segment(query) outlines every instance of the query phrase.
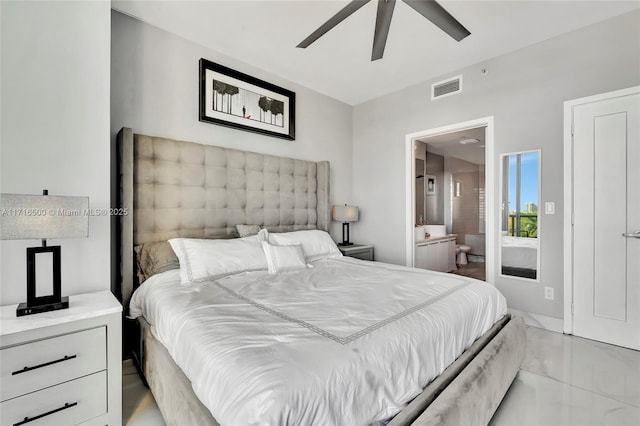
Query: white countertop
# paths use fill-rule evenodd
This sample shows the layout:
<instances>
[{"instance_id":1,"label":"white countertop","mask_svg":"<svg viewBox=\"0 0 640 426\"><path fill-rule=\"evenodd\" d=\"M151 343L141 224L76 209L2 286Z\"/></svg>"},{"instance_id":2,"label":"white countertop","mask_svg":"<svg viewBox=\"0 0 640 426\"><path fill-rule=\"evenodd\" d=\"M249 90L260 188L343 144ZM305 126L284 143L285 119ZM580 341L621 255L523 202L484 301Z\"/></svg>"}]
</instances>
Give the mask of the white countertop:
<instances>
[{"instance_id":1,"label":"white countertop","mask_svg":"<svg viewBox=\"0 0 640 426\"><path fill-rule=\"evenodd\" d=\"M112 294L110 291L102 291L98 292L69 296L69 308L53 311L19 317L16 316L16 310L17 304L2 306L0 316L0 335L3 336L35 329L103 315L120 312L122 311L122 306Z\"/></svg>"},{"instance_id":2,"label":"white countertop","mask_svg":"<svg viewBox=\"0 0 640 426\"><path fill-rule=\"evenodd\" d=\"M415 243L417 245L425 244L438 241L451 239L455 239L457 236L457 234L448 234L444 236L430 237L420 240L416 240Z\"/></svg>"}]
</instances>

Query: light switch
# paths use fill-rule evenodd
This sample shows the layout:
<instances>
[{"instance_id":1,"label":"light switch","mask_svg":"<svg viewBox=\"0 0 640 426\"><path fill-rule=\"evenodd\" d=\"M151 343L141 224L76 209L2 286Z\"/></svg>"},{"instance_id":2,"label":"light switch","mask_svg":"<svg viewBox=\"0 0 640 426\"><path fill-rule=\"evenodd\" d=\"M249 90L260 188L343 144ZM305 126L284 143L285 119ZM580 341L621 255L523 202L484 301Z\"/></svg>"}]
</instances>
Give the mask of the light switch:
<instances>
[{"instance_id":1,"label":"light switch","mask_svg":"<svg viewBox=\"0 0 640 426\"><path fill-rule=\"evenodd\" d=\"M553 202L546 202L545 205L545 214L554 214L555 212L555 203Z\"/></svg>"}]
</instances>

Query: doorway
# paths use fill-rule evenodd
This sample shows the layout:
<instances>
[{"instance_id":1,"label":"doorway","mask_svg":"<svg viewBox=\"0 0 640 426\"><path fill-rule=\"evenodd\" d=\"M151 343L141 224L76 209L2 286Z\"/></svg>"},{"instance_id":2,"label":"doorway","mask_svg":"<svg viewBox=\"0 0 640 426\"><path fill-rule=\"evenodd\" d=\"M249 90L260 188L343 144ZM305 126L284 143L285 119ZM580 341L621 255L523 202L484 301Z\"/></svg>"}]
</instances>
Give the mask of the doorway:
<instances>
[{"instance_id":1,"label":"doorway","mask_svg":"<svg viewBox=\"0 0 640 426\"><path fill-rule=\"evenodd\" d=\"M588 338L634 349L640 350L640 220L640 170L637 166L640 162L640 87L618 91L565 102L565 216L564 220L565 282L565 332Z\"/></svg>"},{"instance_id":2,"label":"doorway","mask_svg":"<svg viewBox=\"0 0 640 426\"><path fill-rule=\"evenodd\" d=\"M444 225L447 234L457 234L455 245L474 247L475 252L464 254L473 260L485 262L481 265L462 265L464 269L455 268L467 275L493 282L495 275L495 240L496 218L494 214L494 167L493 163L494 143L493 116L480 119L459 123L414 133L406 136L407 189L406 194L407 209L406 238L406 265L416 267L416 224L420 223L421 212L423 221L433 225Z\"/></svg>"}]
</instances>

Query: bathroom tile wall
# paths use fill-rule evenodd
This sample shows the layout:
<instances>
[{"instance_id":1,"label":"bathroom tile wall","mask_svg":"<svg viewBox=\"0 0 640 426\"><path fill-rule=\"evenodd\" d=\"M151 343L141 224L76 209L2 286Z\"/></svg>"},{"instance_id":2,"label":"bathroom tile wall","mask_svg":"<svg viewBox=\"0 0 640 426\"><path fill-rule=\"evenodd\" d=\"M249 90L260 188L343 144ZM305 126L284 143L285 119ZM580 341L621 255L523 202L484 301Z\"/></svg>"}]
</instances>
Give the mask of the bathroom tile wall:
<instances>
[{"instance_id":1,"label":"bathroom tile wall","mask_svg":"<svg viewBox=\"0 0 640 426\"><path fill-rule=\"evenodd\" d=\"M436 195L425 195L425 211L426 219L429 224L445 224L444 209L444 198L446 194L444 180L444 167L445 161L443 156L435 154L431 152L426 152L426 165L425 170L427 175L432 175L436 177Z\"/></svg>"},{"instance_id":2,"label":"bathroom tile wall","mask_svg":"<svg viewBox=\"0 0 640 426\"><path fill-rule=\"evenodd\" d=\"M451 175L454 188L456 182L460 182L461 186L461 191L460 196L452 196L452 233L458 234L456 244L465 244L465 235L484 233L484 208L481 209L480 206L484 207L484 203L480 203L480 199L484 197L484 167L453 157L445 157L445 168Z\"/></svg>"}]
</instances>

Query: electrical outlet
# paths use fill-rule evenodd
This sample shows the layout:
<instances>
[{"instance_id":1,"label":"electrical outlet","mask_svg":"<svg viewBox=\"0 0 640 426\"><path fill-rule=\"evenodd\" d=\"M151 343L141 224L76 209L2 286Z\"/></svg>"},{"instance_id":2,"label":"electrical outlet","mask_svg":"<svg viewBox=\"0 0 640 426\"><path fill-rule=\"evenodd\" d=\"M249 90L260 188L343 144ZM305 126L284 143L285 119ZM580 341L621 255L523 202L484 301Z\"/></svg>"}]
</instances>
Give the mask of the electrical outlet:
<instances>
[{"instance_id":1,"label":"electrical outlet","mask_svg":"<svg viewBox=\"0 0 640 426\"><path fill-rule=\"evenodd\" d=\"M544 290L544 295L545 299L550 300L554 300L554 288L550 287L545 287Z\"/></svg>"}]
</instances>

